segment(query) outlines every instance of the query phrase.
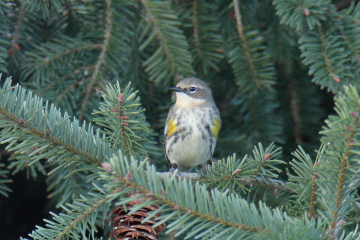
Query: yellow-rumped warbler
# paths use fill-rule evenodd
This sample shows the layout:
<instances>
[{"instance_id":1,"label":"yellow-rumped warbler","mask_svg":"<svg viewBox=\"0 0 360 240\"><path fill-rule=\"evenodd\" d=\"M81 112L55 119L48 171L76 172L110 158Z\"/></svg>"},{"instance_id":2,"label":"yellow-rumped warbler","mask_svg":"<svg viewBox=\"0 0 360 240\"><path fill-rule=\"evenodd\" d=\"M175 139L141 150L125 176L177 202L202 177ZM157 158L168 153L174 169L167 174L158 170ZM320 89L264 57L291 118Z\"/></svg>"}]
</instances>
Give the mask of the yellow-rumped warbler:
<instances>
[{"instance_id":1,"label":"yellow-rumped warbler","mask_svg":"<svg viewBox=\"0 0 360 240\"><path fill-rule=\"evenodd\" d=\"M217 138L221 125L220 113L213 100L212 94L211 90L206 83L199 79L195 78L187 78L178 82L176 86L169 89L176 91L176 103L170 108L165 125L164 137L165 155L172 171L176 168L182 172L190 171L194 166L203 165L208 161L213 154L216 144Z\"/></svg>"}]
</instances>

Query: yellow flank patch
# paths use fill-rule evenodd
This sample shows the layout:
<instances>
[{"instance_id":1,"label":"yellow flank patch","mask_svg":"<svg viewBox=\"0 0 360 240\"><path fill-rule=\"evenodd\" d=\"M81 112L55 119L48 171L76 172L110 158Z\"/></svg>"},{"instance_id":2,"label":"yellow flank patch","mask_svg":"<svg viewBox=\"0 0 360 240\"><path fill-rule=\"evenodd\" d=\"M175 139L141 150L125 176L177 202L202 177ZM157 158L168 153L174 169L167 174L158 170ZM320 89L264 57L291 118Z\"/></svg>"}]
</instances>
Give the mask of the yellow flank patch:
<instances>
[{"instance_id":1,"label":"yellow flank patch","mask_svg":"<svg viewBox=\"0 0 360 240\"><path fill-rule=\"evenodd\" d=\"M217 137L221 127L220 123L220 119L216 118L214 122L214 126L213 127L212 132L215 137Z\"/></svg>"},{"instance_id":2,"label":"yellow flank patch","mask_svg":"<svg viewBox=\"0 0 360 240\"><path fill-rule=\"evenodd\" d=\"M167 123L168 128L167 131L166 136L167 138L174 134L176 132L177 128L176 124L174 120L170 118Z\"/></svg>"}]
</instances>

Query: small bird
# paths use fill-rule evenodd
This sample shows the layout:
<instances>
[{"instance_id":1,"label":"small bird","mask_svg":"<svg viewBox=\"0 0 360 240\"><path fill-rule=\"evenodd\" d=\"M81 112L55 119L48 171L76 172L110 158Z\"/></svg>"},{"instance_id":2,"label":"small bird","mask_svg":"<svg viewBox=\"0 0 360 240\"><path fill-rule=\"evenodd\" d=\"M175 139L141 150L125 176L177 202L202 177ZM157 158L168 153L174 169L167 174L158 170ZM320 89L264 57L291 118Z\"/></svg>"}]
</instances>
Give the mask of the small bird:
<instances>
[{"instance_id":1,"label":"small bird","mask_svg":"<svg viewBox=\"0 0 360 240\"><path fill-rule=\"evenodd\" d=\"M178 82L175 87L170 87L170 89L176 92L176 103L170 108L165 125L164 138L165 156L172 172L177 168L180 172L190 172L194 166L202 165L203 168L214 152L217 138L221 125L220 113L214 102L211 90L205 82L196 78L187 78Z\"/></svg>"}]
</instances>

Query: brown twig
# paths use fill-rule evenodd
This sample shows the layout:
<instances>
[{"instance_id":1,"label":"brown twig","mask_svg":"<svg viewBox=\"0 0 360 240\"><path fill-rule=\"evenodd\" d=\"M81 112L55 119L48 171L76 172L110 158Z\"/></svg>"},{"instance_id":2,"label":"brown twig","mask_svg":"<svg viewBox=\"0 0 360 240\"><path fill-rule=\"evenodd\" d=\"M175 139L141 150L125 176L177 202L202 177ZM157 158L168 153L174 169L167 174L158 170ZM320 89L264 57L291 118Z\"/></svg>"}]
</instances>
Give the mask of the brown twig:
<instances>
[{"instance_id":1,"label":"brown twig","mask_svg":"<svg viewBox=\"0 0 360 240\"><path fill-rule=\"evenodd\" d=\"M342 159L340 163L340 170L337 190L337 194L336 192L337 197L335 201L335 205L336 209L334 212L333 217L334 221L331 224L332 229L335 229L337 222L336 223L339 214L341 201L342 201L343 193L345 182L345 175L347 170L348 160L353 140L355 135L357 131L357 126L359 122L359 117L360 107L358 107L357 111L354 115L355 120L353 124L349 129L349 136L345 146L345 151L342 157Z\"/></svg>"},{"instance_id":2,"label":"brown twig","mask_svg":"<svg viewBox=\"0 0 360 240\"><path fill-rule=\"evenodd\" d=\"M326 53L326 43L324 34L320 25L318 28L318 29L320 36L320 37L322 44L321 43L322 49L322 54L325 60L325 62L327 69L330 74L330 75L335 82L341 82L341 81L340 77L336 75L332 68L330 60L327 54Z\"/></svg>"}]
</instances>

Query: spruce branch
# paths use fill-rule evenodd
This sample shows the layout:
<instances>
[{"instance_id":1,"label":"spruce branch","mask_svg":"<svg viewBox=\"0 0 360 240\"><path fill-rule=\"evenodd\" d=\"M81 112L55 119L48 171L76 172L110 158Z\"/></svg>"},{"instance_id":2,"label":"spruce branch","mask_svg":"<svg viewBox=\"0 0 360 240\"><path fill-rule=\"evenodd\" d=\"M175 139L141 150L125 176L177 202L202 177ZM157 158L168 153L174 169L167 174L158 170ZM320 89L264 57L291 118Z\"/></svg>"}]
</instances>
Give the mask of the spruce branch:
<instances>
[{"instance_id":1,"label":"spruce branch","mask_svg":"<svg viewBox=\"0 0 360 240\"><path fill-rule=\"evenodd\" d=\"M359 137L357 133L360 126L359 119L359 113L360 109L359 100L359 95L355 87L350 85L350 87L344 86L344 93L337 95L336 99L336 111L339 116L331 116L325 121L327 125L321 133L323 136L321 140L327 147L320 157L322 158L318 174L319 177L317 182L320 190L320 201L322 208L327 209L326 215L330 219L329 224L331 233L335 238L338 233L337 229L339 228L345 218L352 212L357 198L355 195L360 183L358 174L359 164L358 157L360 153L358 150L359 144ZM320 171L327 168L326 172Z\"/></svg>"},{"instance_id":2,"label":"spruce branch","mask_svg":"<svg viewBox=\"0 0 360 240\"><path fill-rule=\"evenodd\" d=\"M275 75L275 70L272 61L271 56L266 52L263 38L262 37L257 30L249 28L245 30L241 21L240 9L238 5L238 1L234 0L234 6L236 18L236 28L238 31L237 35L232 34L228 40L227 48L228 56L228 61L232 66L236 81L236 84L241 88L242 92L246 93L249 98L253 98L258 93L261 86L265 87L267 90L271 90L274 83Z\"/></svg>"},{"instance_id":3,"label":"spruce branch","mask_svg":"<svg viewBox=\"0 0 360 240\"><path fill-rule=\"evenodd\" d=\"M329 56L327 54L326 43L323 31L321 25L320 27L319 25L318 30L320 37L322 49L322 55L324 58L327 70L328 70L330 76L335 82L339 83L341 82L341 78L336 74L335 73L332 66L330 62Z\"/></svg>"},{"instance_id":4,"label":"spruce branch","mask_svg":"<svg viewBox=\"0 0 360 240\"><path fill-rule=\"evenodd\" d=\"M2 37L1 41L0 52L0 72L7 73L8 71L7 67L6 58L8 57L9 51L8 49L11 44L10 40L5 38L6 37ZM0 20L2 23L0 26L0 34L3 36L9 36L10 34L10 30L9 23L10 21L6 15L7 9L8 11L8 6L3 2L0 1Z\"/></svg>"},{"instance_id":5,"label":"spruce branch","mask_svg":"<svg viewBox=\"0 0 360 240\"><path fill-rule=\"evenodd\" d=\"M161 31L159 26L155 23L157 23L156 19L153 15L146 0L141 0L142 5L145 7L145 10L148 16L150 21L154 24L154 30L156 33L161 42L161 45L163 45L163 49L165 54L170 62L171 70L172 73L175 73L175 77L177 81L181 80L176 73L177 73L173 62L173 57L169 49L168 43L167 42L163 35L162 31Z\"/></svg>"},{"instance_id":6,"label":"spruce branch","mask_svg":"<svg viewBox=\"0 0 360 240\"><path fill-rule=\"evenodd\" d=\"M236 155L224 159L217 162L213 162L211 166L207 166L207 174L201 176L203 182L209 183L210 186L215 186L220 189L224 190L226 189L236 193L238 188L243 191L249 191L248 187L259 187L265 190L282 190L285 192L291 192L284 182L275 179L281 171L276 165L285 163L281 160L277 159L277 157L280 153L280 149L275 147L273 143L268 147L264 149L260 142L259 145L254 147L253 156L245 155L243 159L236 159Z\"/></svg>"},{"instance_id":7,"label":"spruce branch","mask_svg":"<svg viewBox=\"0 0 360 240\"><path fill-rule=\"evenodd\" d=\"M55 104L59 103L66 95L67 94L80 84L79 82L73 82L75 83L71 84L63 90L61 94L60 94L56 97ZM49 86L51 86L50 84Z\"/></svg>"},{"instance_id":8,"label":"spruce branch","mask_svg":"<svg viewBox=\"0 0 360 240\"><path fill-rule=\"evenodd\" d=\"M345 147L340 164L340 170L336 196L335 205L336 209L333 214L333 218L334 220L331 224L332 229L335 229L337 222L342 200L343 200L344 187L346 175L346 173L348 170L348 165L350 165L348 161L349 155L351 154L353 141L354 141L354 137L358 130L359 126L359 121L360 107L359 105L356 112L352 112L355 119L355 120L352 125L351 124L347 130L348 131L348 135Z\"/></svg>"},{"instance_id":9,"label":"spruce branch","mask_svg":"<svg viewBox=\"0 0 360 240\"><path fill-rule=\"evenodd\" d=\"M7 170L0 169L0 195L2 195L6 197L9 197L8 192L12 192L12 191L7 185L8 183L12 183L12 181L10 178L9 180L7 174L8 176L9 171ZM5 164L0 163L0 168L6 167L5 166Z\"/></svg>"},{"instance_id":10,"label":"spruce branch","mask_svg":"<svg viewBox=\"0 0 360 240\"><path fill-rule=\"evenodd\" d=\"M86 72L95 68L95 66L93 65L88 65L90 66L85 66L78 68L71 72L70 72L62 77L60 77L57 79L48 84L47 84L39 89L34 89L34 92L41 96L45 93L51 90L51 88L53 88L57 86L66 80L69 80L70 78L74 78L74 75L84 71ZM60 95L63 96L60 98L62 98L66 95L63 93L61 93L57 98L57 100ZM72 90L68 87L65 89L69 89L69 91ZM75 82L78 83L79 85L79 82ZM31 84L30 82L29 85ZM75 84L74 82L73 84Z\"/></svg>"},{"instance_id":11,"label":"spruce branch","mask_svg":"<svg viewBox=\"0 0 360 240\"><path fill-rule=\"evenodd\" d=\"M236 177L236 176L238 172L234 171L233 173L227 176L224 176L223 179L228 180L226 179L234 178L242 185L252 187L256 187L261 188L266 190L286 192L290 193L294 192L294 190L286 185L283 181L276 179L269 178L265 180L260 177L251 178L251 179L244 177L246 178ZM199 181L203 180L203 175L196 173L178 172L175 176L178 178L188 179L194 181ZM157 175L162 179L163 179L165 175L170 177L174 175L174 174L175 173L167 172L157 172Z\"/></svg>"},{"instance_id":12,"label":"spruce branch","mask_svg":"<svg viewBox=\"0 0 360 240\"><path fill-rule=\"evenodd\" d=\"M58 215L51 213L53 217L53 221L44 219L47 223L45 228L39 226L29 235L35 239L56 239L58 240L66 238L73 239L87 238L89 233L93 238L97 231L96 226L104 226L103 218L108 214L110 204L106 196L107 192L98 186L94 185L98 192L92 192L86 196L81 196L81 198L76 200L71 204L67 204L61 206L65 212ZM121 190L115 190L116 192Z\"/></svg>"},{"instance_id":13,"label":"spruce branch","mask_svg":"<svg viewBox=\"0 0 360 240\"><path fill-rule=\"evenodd\" d=\"M357 52L356 48L360 48L358 47L351 42L345 33L343 29L339 28L339 30L341 34L341 35L351 51L354 57L358 62L359 64L360 62L360 57L358 51L359 53L359 49ZM357 43L356 41L355 43Z\"/></svg>"},{"instance_id":14,"label":"spruce branch","mask_svg":"<svg viewBox=\"0 0 360 240\"><path fill-rule=\"evenodd\" d=\"M316 27L321 26L321 22L325 20L329 12L335 12L336 10L335 6L331 4L329 0L305 1L298 1L278 0L274 0L273 3L276 9L276 14L281 17L280 23L289 25L290 27L294 29L298 32L309 30L314 30Z\"/></svg>"},{"instance_id":15,"label":"spruce branch","mask_svg":"<svg viewBox=\"0 0 360 240\"><path fill-rule=\"evenodd\" d=\"M254 73L252 74L255 79L254 80L257 85L260 84L257 82L259 82L256 77L257 77L256 71L248 48L247 40L245 37L241 17L239 5L239 1L237 0L233 0L233 4L235 13L236 23L237 29L239 36L242 41L242 45L244 52L245 55L251 71Z\"/></svg>"},{"instance_id":16,"label":"spruce branch","mask_svg":"<svg viewBox=\"0 0 360 240\"><path fill-rule=\"evenodd\" d=\"M120 176L116 174L117 180L132 188L137 190L138 192L142 193L143 196L149 196L154 199L160 202L161 202L174 210L177 210L185 212L192 215L193 216L201 218L205 220L213 222L217 224L222 224L222 225L231 227L252 232L256 231L256 229L249 225L247 226L243 224L231 222L225 220L221 218L217 218L207 214L201 213L203 212L194 211L194 210L183 205L178 204L178 203L168 199L162 195L166 195L166 192L163 193L165 194L157 195L148 190L147 188L139 186L139 185L130 181L126 178ZM128 177L130 175L131 177L131 173L128 173Z\"/></svg>"},{"instance_id":17,"label":"spruce branch","mask_svg":"<svg viewBox=\"0 0 360 240\"><path fill-rule=\"evenodd\" d=\"M67 234L75 228L77 224L79 224L82 220L87 218L89 214L93 214L94 211L101 206L107 202L109 200L106 198L99 200L89 208L86 209L82 214L78 216L66 227L56 236L55 240L59 240L63 239L63 236Z\"/></svg>"},{"instance_id":18,"label":"spruce branch","mask_svg":"<svg viewBox=\"0 0 360 240\"><path fill-rule=\"evenodd\" d=\"M86 43L80 42L79 44L75 44L72 46L67 45L65 49L61 49L57 52L49 57L45 57L42 62L36 65L34 70L43 67L48 67L45 65L47 65L51 62L55 62L67 56L84 50L100 49L104 48L102 44L98 44ZM67 41L71 40L66 38L63 40ZM56 49L56 46L52 46L53 49Z\"/></svg>"},{"instance_id":19,"label":"spruce branch","mask_svg":"<svg viewBox=\"0 0 360 240\"><path fill-rule=\"evenodd\" d=\"M98 79L100 73L100 69L104 63L105 61L105 57L106 53L108 50L109 42L112 35L113 27L112 11L111 6L111 0L106 0L106 12L105 10L106 16L106 27L104 33L104 40L102 45L102 49L100 53L97 61L95 65L95 68L90 81L87 86L85 91L86 93L83 99L79 115L79 119L82 120L84 116L84 112L88 103L91 93L92 90L94 85Z\"/></svg>"},{"instance_id":20,"label":"spruce branch","mask_svg":"<svg viewBox=\"0 0 360 240\"><path fill-rule=\"evenodd\" d=\"M33 85L43 85L53 77L57 77L55 81L47 84L46 88L48 89L52 86L60 86L64 79L74 77L73 69L76 64L68 66L74 58L86 56L86 51L101 48L101 44L94 44L73 38L70 38L66 36L60 36L60 40L57 40L33 47L39 51L34 54L33 52L29 52L26 54L27 62L22 68L22 73L24 78L30 78ZM70 74L63 74L64 71L68 71ZM62 66L66 64L66 67Z\"/></svg>"},{"instance_id":21,"label":"spruce branch","mask_svg":"<svg viewBox=\"0 0 360 240\"><path fill-rule=\"evenodd\" d=\"M113 149L122 149L129 156L134 156L138 158L142 158L147 155L146 147L149 143L148 138L150 131L145 120L144 114L145 109L141 108L140 98L137 95L138 91L134 91L131 87L131 82L122 90L118 81L115 86L111 85L106 86L106 93L102 93L102 96L106 102L100 104L100 110L93 113L100 116L93 120L99 125L104 127L104 130L99 130L100 132L105 134L106 136L103 140L110 142Z\"/></svg>"},{"instance_id":22,"label":"spruce branch","mask_svg":"<svg viewBox=\"0 0 360 240\"><path fill-rule=\"evenodd\" d=\"M1 138L2 143L11 143L6 147L10 151L14 151L19 154L28 154L33 161L38 161L43 158L49 158L56 162L58 157L60 162L66 159L79 160L91 164L100 164L107 154L111 154L111 151L105 143L100 143L100 135L93 135L91 125L88 126L84 125L80 128L78 120L71 122L67 114L63 115L53 106L49 107L48 104L44 104L42 99L32 95L31 91L26 92L21 86L11 87L11 81L8 77L1 90L6 92L0 95L1 102L0 106L1 126L3 127ZM82 142L81 137L88 140ZM18 141L23 143L17 144Z\"/></svg>"},{"instance_id":23,"label":"spruce branch","mask_svg":"<svg viewBox=\"0 0 360 240\"><path fill-rule=\"evenodd\" d=\"M349 10L345 10L341 13L337 12L335 6L327 0L321 1L315 1L294 2L283 0L275 0L274 3L276 5L277 13L281 18L281 22L286 24L295 29L300 37L299 42L302 53L303 63L310 66L309 74L314 76L314 81L322 87L326 87L335 93L343 90L342 86L350 83L358 85L359 65L358 32L358 26L353 21L357 19L356 15L352 16L354 8L354 3Z\"/></svg>"},{"instance_id":24,"label":"spruce branch","mask_svg":"<svg viewBox=\"0 0 360 240\"><path fill-rule=\"evenodd\" d=\"M140 1L144 8L146 15L147 25L140 39L142 39L152 27L153 30L139 48L142 51L147 48L154 38L158 38L160 45L152 55L142 64L146 67L145 72L149 73L149 79L156 84L163 83L164 85L168 85L175 80L178 81L186 77L194 76L195 73L191 65L191 56L188 50L188 44L182 32L178 27L179 23L175 14L171 8L169 2L165 1L151 0L142 0Z\"/></svg>"},{"instance_id":25,"label":"spruce branch","mask_svg":"<svg viewBox=\"0 0 360 240\"><path fill-rule=\"evenodd\" d=\"M220 70L216 64L223 58L223 52L222 47L223 41L219 32L219 26L218 22L219 16L217 12L217 6L213 3L194 0L184 12L182 17L183 19L184 25L192 26L192 30L186 35L189 40L190 50L193 56L193 65L199 76L205 76L209 74L210 68L220 72ZM191 20L190 18L186 16L191 15Z\"/></svg>"},{"instance_id":26,"label":"spruce branch","mask_svg":"<svg viewBox=\"0 0 360 240\"><path fill-rule=\"evenodd\" d=\"M236 239L241 236L275 236L277 227L283 228L283 221L294 221L298 224L302 225L301 230L305 226L315 226L313 220L300 221L295 219L289 220L287 215L281 215L277 209L271 210L260 202L260 210L255 210L255 207L233 194L223 193L214 188L209 194L206 185L200 185L198 181L194 186L190 181L186 180L176 179L175 175L171 176L163 175L163 179L156 173L155 168L146 163L146 167L142 170L143 163L138 163L134 158L129 159L120 152L112 157L108 163L102 165L110 165L104 168L108 171L101 174L101 179L109 183L105 186L110 190L118 186L127 186L132 189L138 191L139 195L148 200L142 205L159 204L163 206L153 213L154 214L160 211L164 212L164 215L158 218L158 223L153 226L155 227L170 221L168 225L168 233L178 229L176 236L186 232L188 238L195 235L206 238L212 237L218 238L226 233ZM310 231L299 233L287 225L285 228L291 232L289 236L310 236ZM312 229L311 232L318 231L315 235L319 237L321 233L320 226L323 224L318 224L319 230ZM122 204L133 200L132 199L124 199L118 204ZM241 215L247 217L246 221L236 217ZM108 197L115 200L119 195L116 194ZM268 223L267 221L278 224L276 227ZM178 217L178 211L182 213L180 219ZM256 228L253 221L257 221Z\"/></svg>"},{"instance_id":27,"label":"spruce branch","mask_svg":"<svg viewBox=\"0 0 360 240\"><path fill-rule=\"evenodd\" d=\"M316 181L317 174L313 170L312 181L312 185L310 199L310 205L309 216L311 219L314 215L315 209L316 193L316 192L318 188ZM315 166L318 164L314 163L317 164L313 166Z\"/></svg>"}]
</instances>

